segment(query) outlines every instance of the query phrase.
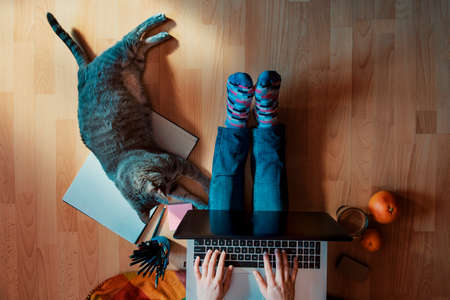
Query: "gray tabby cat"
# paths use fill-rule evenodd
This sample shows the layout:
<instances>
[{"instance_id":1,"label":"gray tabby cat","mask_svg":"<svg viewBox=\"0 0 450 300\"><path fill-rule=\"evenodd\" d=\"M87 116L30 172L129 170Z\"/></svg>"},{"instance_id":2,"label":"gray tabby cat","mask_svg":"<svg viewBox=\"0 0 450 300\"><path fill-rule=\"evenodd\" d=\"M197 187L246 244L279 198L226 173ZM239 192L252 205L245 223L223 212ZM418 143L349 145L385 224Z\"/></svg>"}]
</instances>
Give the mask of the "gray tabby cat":
<instances>
[{"instance_id":1,"label":"gray tabby cat","mask_svg":"<svg viewBox=\"0 0 450 300\"><path fill-rule=\"evenodd\" d=\"M208 194L209 179L195 166L181 157L165 152L157 148L151 137L151 106L145 94L141 81L145 65L145 54L149 49L170 38L169 33L163 32L147 38L142 38L145 32L166 20L165 14L159 14L151 17L126 35L123 39L89 63L86 53L60 26L52 14L48 13L47 18L52 28L72 52L79 66L78 77L78 91L79 95L78 116L81 137L86 146L96 155L107 175L111 179L138 214L144 223L148 222L149 210L159 203L168 203L168 196L181 201L191 203L198 208L204 209L208 206L199 198L193 195L176 182L179 176L187 176L199 182Z\"/></svg>"}]
</instances>

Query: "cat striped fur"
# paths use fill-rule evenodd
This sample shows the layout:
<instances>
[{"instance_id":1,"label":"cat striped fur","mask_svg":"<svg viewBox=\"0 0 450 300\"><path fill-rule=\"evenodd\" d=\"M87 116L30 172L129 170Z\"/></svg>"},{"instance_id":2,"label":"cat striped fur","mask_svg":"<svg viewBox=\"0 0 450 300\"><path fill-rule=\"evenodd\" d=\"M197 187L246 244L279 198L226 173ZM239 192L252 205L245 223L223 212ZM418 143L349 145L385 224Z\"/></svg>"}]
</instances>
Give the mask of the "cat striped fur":
<instances>
[{"instance_id":1,"label":"cat striped fur","mask_svg":"<svg viewBox=\"0 0 450 300\"><path fill-rule=\"evenodd\" d=\"M107 175L115 184L137 213L143 222L147 221L150 210L157 204L172 201L188 202L201 209L207 208L207 204L177 183L179 176L187 176L200 183L207 194L209 187L209 179L195 165L176 155L162 151L153 141L151 123L151 106L143 87L141 80L145 65L145 54L151 48L170 38L169 33L163 32L147 38L142 38L148 30L164 22L166 18L164 14L154 15L135 28L121 40L88 63L86 53L58 23L52 14L48 13L47 18L52 29L63 41L71 51L75 58L79 67L78 74L78 119L81 138L85 145L96 155Z\"/></svg>"}]
</instances>

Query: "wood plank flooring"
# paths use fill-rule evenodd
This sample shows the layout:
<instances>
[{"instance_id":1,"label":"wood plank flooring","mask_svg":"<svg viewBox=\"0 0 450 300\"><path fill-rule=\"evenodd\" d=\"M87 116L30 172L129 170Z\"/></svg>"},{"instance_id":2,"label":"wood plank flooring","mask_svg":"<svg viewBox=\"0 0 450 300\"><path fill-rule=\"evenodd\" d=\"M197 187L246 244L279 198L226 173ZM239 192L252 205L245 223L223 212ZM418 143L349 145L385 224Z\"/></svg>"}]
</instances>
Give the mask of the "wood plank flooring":
<instances>
[{"instance_id":1,"label":"wood plank flooring","mask_svg":"<svg viewBox=\"0 0 450 300\"><path fill-rule=\"evenodd\" d=\"M76 117L77 101L77 66L71 54L48 26L44 13L51 11L68 31L77 29L94 53L99 54L144 19L160 11L173 19L154 31L167 30L175 38L149 53L144 81L155 110L199 136L200 141L190 159L210 173L217 127L223 124L225 117L225 82L228 75L237 71L249 72L255 80L260 72L267 69L276 69L283 77L280 99L280 117L287 126L287 155L290 205L293 210L324 210L333 215L337 207L342 204L365 207L371 194L381 188L395 192L401 201L400 218L394 224L379 226L384 242L382 250L373 254L366 253L358 244L329 244L328 292L332 295L347 299L450 299L450 96L450 1L446 0L247 0L175 0L99 0L95 1L35 0L1 0L0 5L0 262L0 299L81 299L101 280L128 269L128 256L134 247L60 201L88 153L80 139ZM369 279L363 283L351 282L339 276L334 266L337 257L344 252L368 264L371 270Z\"/></svg>"}]
</instances>

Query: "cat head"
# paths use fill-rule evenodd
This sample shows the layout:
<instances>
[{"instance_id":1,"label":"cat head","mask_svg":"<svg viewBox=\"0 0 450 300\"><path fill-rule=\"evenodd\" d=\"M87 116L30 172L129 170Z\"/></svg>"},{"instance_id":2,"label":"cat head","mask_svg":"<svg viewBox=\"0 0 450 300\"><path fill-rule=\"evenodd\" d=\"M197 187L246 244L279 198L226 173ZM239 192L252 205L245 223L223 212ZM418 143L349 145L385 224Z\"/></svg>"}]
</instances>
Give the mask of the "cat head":
<instances>
[{"instance_id":1,"label":"cat head","mask_svg":"<svg viewBox=\"0 0 450 300\"><path fill-rule=\"evenodd\" d=\"M177 175L177 163L169 154L158 154L141 151L134 151L133 155L128 156L119 163L116 180L116 184L119 185L135 194L145 198L145 195L156 195L161 197L164 199L176 185Z\"/></svg>"},{"instance_id":2,"label":"cat head","mask_svg":"<svg viewBox=\"0 0 450 300\"><path fill-rule=\"evenodd\" d=\"M168 172L169 170L162 169L157 165L150 167L152 168L146 172L148 172L145 176L145 180L149 180L146 187L146 192L151 193L157 193L160 197L167 198L167 196L176 186L176 176Z\"/></svg>"},{"instance_id":3,"label":"cat head","mask_svg":"<svg viewBox=\"0 0 450 300\"><path fill-rule=\"evenodd\" d=\"M152 208L160 203L168 203L167 195L176 184L176 163L172 161L171 157L166 154L156 154L141 150L134 150L121 157L120 161L118 165L114 181L117 187L130 203L145 224L148 220L149 213Z\"/></svg>"}]
</instances>

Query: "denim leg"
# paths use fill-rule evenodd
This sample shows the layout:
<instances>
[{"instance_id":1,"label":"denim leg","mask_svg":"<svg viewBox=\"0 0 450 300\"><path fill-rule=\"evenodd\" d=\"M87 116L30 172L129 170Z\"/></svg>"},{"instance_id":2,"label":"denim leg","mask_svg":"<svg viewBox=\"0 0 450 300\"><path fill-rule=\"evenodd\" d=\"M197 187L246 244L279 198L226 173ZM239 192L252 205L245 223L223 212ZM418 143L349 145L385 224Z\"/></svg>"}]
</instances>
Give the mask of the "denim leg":
<instances>
[{"instance_id":1,"label":"denim leg","mask_svg":"<svg viewBox=\"0 0 450 300\"><path fill-rule=\"evenodd\" d=\"M244 210L244 167L250 143L250 130L247 128L233 128L219 127L218 129L213 160L212 175L209 194L209 209L214 210Z\"/></svg>"},{"instance_id":2,"label":"denim leg","mask_svg":"<svg viewBox=\"0 0 450 300\"><path fill-rule=\"evenodd\" d=\"M257 128L253 129L253 144L252 167L252 171L254 179L253 196L253 205L254 211L274 211L287 210L288 206L287 195L286 168L285 167L285 128L283 124L279 124L274 126L266 128Z\"/></svg>"}]
</instances>

